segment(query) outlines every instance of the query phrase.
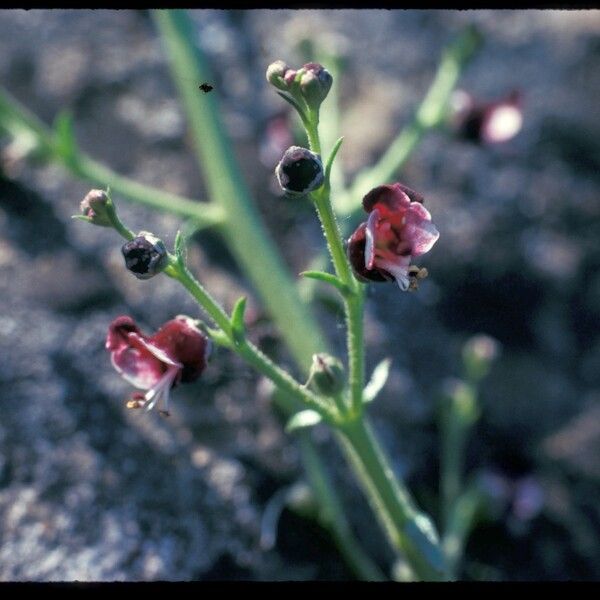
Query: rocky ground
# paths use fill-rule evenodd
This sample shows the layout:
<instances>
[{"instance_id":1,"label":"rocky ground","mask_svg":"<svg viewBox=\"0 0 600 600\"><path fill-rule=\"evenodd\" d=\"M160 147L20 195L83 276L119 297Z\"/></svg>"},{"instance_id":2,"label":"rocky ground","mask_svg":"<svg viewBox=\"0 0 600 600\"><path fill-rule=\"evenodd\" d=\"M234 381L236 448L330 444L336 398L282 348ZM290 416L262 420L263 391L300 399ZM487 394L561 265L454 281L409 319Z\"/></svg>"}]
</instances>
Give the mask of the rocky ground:
<instances>
[{"instance_id":1,"label":"rocky ground","mask_svg":"<svg viewBox=\"0 0 600 600\"><path fill-rule=\"evenodd\" d=\"M598 579L600 572L598 487L600 438L600 232L598 116L599 11L196 11L199 42L212 62L226 120L243 168L292 270L305 268L307 252L320 247L319 229L311 213L277 197L272 191L272 166L256 161L266 123L283 108L264 80L265 65L278 57L296 65L301 59L293 44L300 34L337 35L334 43L346 53L347 69L341 84L346 175L375 159L412 111L429 84L442 48L466 23L477 23L487 43L462 79L462 86L485 99L519 87L525 98L525 127L515 140L499 148L482 148L436 133L428 137L405 168L401 179L423 193L442 236L426 261L431 276L418 293L401 295L393 286L372 286L367 314L368 368L390 354L395 360L389 383L371 412L398 471L406 476L423 504L431 507L436 490L437 440L433 417L436 396L445 378L458 374L458 351L469 334L483 331L500 340L502 355L482 389L483 415L469 449L468 467L486 480L499 508L476 528L467 550L465 577L489 579ZM70 220L89 187L54 166L4 160L0 176L0 372L0 580L344 579L351 576L319 526L286 509L274 550L260 550L261 516L276 492L302 479L297 450L271 409L258 379L239 361L220 351L199 384L177 390L173 418L134 414L122 405L130 387L113 372L103 346L107 325L118 314L131 314L150 331L177 313L196 314L194 304L175 283L159 278L140 283L124 271L115 234ZM202 198L203 185L187 140L184 117L168 76L164 55L149 13L126 11L36 11L0 10L0 80L6 89L48 124L62 108L73 110L78 141L85 151L127 176L176 192ZM229 307L248 285L214 235L203 232L191 252L193 266L216 296ZM384 568L391 559L360 495L325 431L317 438L343 489L360 538ZM179 221L121 201L122 218L134 228L150 229L171 243ZM327 319L333 338L343 343L336 316ZM265 325L263 338L277 336Z\"/></svg>"}]
</instances>

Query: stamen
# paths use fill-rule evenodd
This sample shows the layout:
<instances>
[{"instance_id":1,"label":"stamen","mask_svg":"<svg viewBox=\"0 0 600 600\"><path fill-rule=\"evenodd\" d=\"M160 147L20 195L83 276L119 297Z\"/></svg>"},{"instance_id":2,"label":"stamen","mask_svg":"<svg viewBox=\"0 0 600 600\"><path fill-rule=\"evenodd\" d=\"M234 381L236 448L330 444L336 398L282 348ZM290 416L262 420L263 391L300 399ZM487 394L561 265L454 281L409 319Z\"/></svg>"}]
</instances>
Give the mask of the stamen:
<instances>
[{"instance_id":1,"label":"stamen","mask_svg":"<svg viewBox=\"0 0 600 600\"><path fill-rule=\"evenodd\" d=\"M406 291L409 289L410 281L408 275L408 265L402 265L386 260L378 260L376 265L378 269L382 269L390 273L394 278L402 291Z\"/></svg>"},{"instance_id":2,"label":"stamen","mask_svg":"<svg viewBox=\"0 0 600 600\"><path fill-rule=\"evenodd\" d=\"M170 366L163 376L153 387L148 390L144 396L145 401L143 407L148 411L152 410L157 403L162 399L163 401L164 410L168 412L168 407L170 396L170 390L180 370L180 368L176 366Z\"/></svg>"}]
</instances>

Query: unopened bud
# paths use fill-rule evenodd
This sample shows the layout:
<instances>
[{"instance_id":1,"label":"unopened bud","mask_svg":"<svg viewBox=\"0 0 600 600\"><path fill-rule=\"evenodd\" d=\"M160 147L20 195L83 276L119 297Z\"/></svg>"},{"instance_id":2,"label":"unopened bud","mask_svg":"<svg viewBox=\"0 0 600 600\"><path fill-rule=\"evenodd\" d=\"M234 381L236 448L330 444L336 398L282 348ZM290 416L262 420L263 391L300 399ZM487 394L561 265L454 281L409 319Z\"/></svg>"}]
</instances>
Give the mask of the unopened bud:
<instances>
[{"instance_id":1,"label":"unopened bud","mask_svg":"<svg viewBox=\"0 0 600 600\"><path fill-rule=\"evenodd\" d=\"M292 195L303 195L320 187L324 181L324 174L322 162L320 156L307 149L297 146L293 146L287 149L276 168L276 173L279 183L283 190Z\"/></svg>"},{"instance_id":2,"label":"unopened bud","mask_svg":"<svg viewBox=\"0 0 600 600\"><path fill-rule=\"evenodd\" d=\"M467 341L463 347L462 353L465 369L468 377L474 381L478 381L484 378L488 373L492 363L497 357L499 353L499 343L494 339L489 336L482 334L474 336Z\"/></svg>"},{"instance_id":3,"label":"unopened bud","mask_svg":"<svg viewBox=\"0 0 600 600\"><path fill-rule=\"evenodd\" d=\"M321 65L317 63L306 63L299 71L300 75L299 80L300 91L308 106L316 110L327 96L332 85L333 79L330 73Z\"/></svg>"},{"instance_id":4,"label":"unopened bud","mask_svg":"<svg viewBox=\"0 0 600 600\"><path fill-rule=\"evenodd\" d=\"M113 227L113 219L114 207L108 195L103 190L93 189L85 196L80 205L82 215L83 219L94 225L106 227Z\"/></svg>"},{"instance_id":5,"label":"unopened bud","mask_svg":"<svg viewBox=\"0 0 600 600\"><path fill-rule=\"evenodd\" d=\"M266 78L268 82L277 88L284 91L288 91L288 85L285 83L284 78L286 74L290 69L285 62L281 60L277 60L269 65L266 72Z\"/></svg>"},{"instance_id":6,"label":"unopened bud","mask_svg":"<svg viewBox=\"0 0 600 600\"><path fill-rule=\"evenodd\" d=\"M122 247L122 252L125 260L126 268L132 272L139 279L148 279L154 276L163 270L167 265L167 260L168 254L164 243L158 238L151 233L142 231L132 240L125 243Z\"/></svg>"},{"instance_id":7,"label":"unopened bud","mask_svg":"<svg viewBox=\"0 0 600 600\"><path fill-rule=\"evenodd\" d=\"M344 368L341 362L336 358L327 354L321 353L313 355L313 361L309 376L309 384L316 392L326 396L333 396L339 393L343 390L345 381L344 372Z\"/></svg>"}]
</instances>

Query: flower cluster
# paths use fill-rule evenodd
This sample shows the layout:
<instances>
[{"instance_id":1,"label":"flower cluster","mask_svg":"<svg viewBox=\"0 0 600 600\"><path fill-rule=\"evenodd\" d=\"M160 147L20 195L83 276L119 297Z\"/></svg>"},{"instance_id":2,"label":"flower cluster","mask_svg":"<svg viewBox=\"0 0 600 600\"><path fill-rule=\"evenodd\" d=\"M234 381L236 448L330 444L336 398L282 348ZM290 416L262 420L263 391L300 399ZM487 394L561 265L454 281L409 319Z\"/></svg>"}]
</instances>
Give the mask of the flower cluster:
<instances>
[{"instance_id":1,"label":"flower cluster","mask_svg":"<svg viewBox=\"0 0 600 600\"><path fill-rule=\"evenodd\" d=\"M145 408L150 411L161 399L163 403L162 413L168 415L169 394L171 389L180 383L193 382L199 377L206 367L211 350L211 342L196 326L191 318L181 315L164 324L154 335L148 336L142 333L130 316L119 316L110 325L106 341L106 348L111 354L111 361L116 370L130 383L146 393L134 392L127 404L128 408Z\"/></svg>"},{"instance_id":2,"label":"flower cluster","mask_svg":"<svg viewBox=\"0 0 600 600\"><path fill-rule=\"evenodd\" d=\"M431 221L431 215L423 205L423 197L413 190L399 183L375 187L363 199L363 206L368 215L367 221L360 224L348 241L348 256L357 277L364 281L386 281L395 279L402 291L416 287L416 280L426 275L426 271L410 267L411 258L419 256L429 251L438 239L440 233Z\"/></svg>"},{"instance_id":3,"label":"flower cluster","mask_svg":"<svg viewBox=\"0 0 600 600\"><path fill-rule=\"evenodd\" d=\"M333 81L331 74L319 63L307 63L297 70L290 68L283 60L277 60L268 67L266 74L267 80L279 90L289 93L297 99L301 99L311 108L316 110L327 96Z\"/></svg>"}]
</instances>

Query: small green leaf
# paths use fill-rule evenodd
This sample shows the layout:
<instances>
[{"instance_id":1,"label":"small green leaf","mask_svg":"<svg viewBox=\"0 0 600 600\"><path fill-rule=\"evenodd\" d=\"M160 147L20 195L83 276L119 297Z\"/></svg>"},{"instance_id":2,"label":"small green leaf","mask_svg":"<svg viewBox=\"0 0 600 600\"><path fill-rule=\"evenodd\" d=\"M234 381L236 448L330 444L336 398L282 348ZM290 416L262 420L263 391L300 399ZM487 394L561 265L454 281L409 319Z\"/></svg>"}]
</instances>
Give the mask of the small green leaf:
<instances>
[{"instance_id":1,"label":"small green leaf","mask_svg":"<svg viewBox=\"0 0 600 600\"><path fill-rule=\"evenodd\" d=\"M363 402L368 403L374 400L374 399L384 386L388 378L391 363L391 359L386 358L375 367L370 380L363 392Z\"/></svg>"},{"instance_id":2,"label":"small green leaf","mask_svg":"<svg viewBox=\"0 0 600 600\"><path fill-rule=\"evenodd\" d=\"M290 96L282 92L278 91L277 94L281 97L287 102L294 107L294 108L298 113L304 124L307 122L307 117L304 111L297 101Z\"/></svg>"},{"instance_id":3,"label":"small green leaf","mask_svg":"<svg viewBox=\"0 0 600 600\"><path fill-rule=\"evenodd\" d=\"M74 134L73 125L73 118L70 111L61 111L55 119L53 124L55 148L57 153L67 162L72 161L75 157L77 153L77 147Z\"/></svg>"},{"instance_id":4,"label":"small green leaf","mask_svg":"<svg viewBox=\"0 0 600 600\"><path fill-rule=\"evenodd\" d=\"M286 430L287 434L299 429L313 426L321 422L322 418L320 414L313 410L307 409L299 412L292 416L287 423L285 430Z\"/></svg>"},{"instance_id":5,"label":"small green leaf","mask_svg":"<svg viewBox=\"0 0 600 600\"><path fill-rule=\"evenodd\" d=\"M236 343L240 343L245 338L245 330L244 315L247 301L246 297L242 296L238 300L235 305L232 312L231 321L232 333Z\"/></svg>"},{"instance_id":6,"label":"small green leaf","mask_svg":"<svg viewBox=\"0 0 600 600\"><path fill-rule=\"evenodd\" d=\"M334 146L327 159L325 167L325 180L329 181L331 169L332 169L333 163L344 139L345 138L341 137L335 142Z\"/></svg>"},{"instance_id":7,"label":"small green leaf","mask_svg":"<svg viewBox=\"0 0 600 600\"><path fill-rule=\"evenodd\" d=\"M332 274L316 270L310 270L299 273L302 276L308 278L317 280L322 281L331 285L337 288L344 296L348 291L348 287L336 276Z\"/></svg>"},{"instance_id":8,"label":"small green leaf","mask_svg":"<svg viewBox=\"0 0 600 600\"><path fill-rule=\"evenodd\" d=\"M175 239L174 245L174 249L177 260L181 265L185 265L186 253L186 238L182 231L178 229Z\"/></svg>"}]
</instances>

